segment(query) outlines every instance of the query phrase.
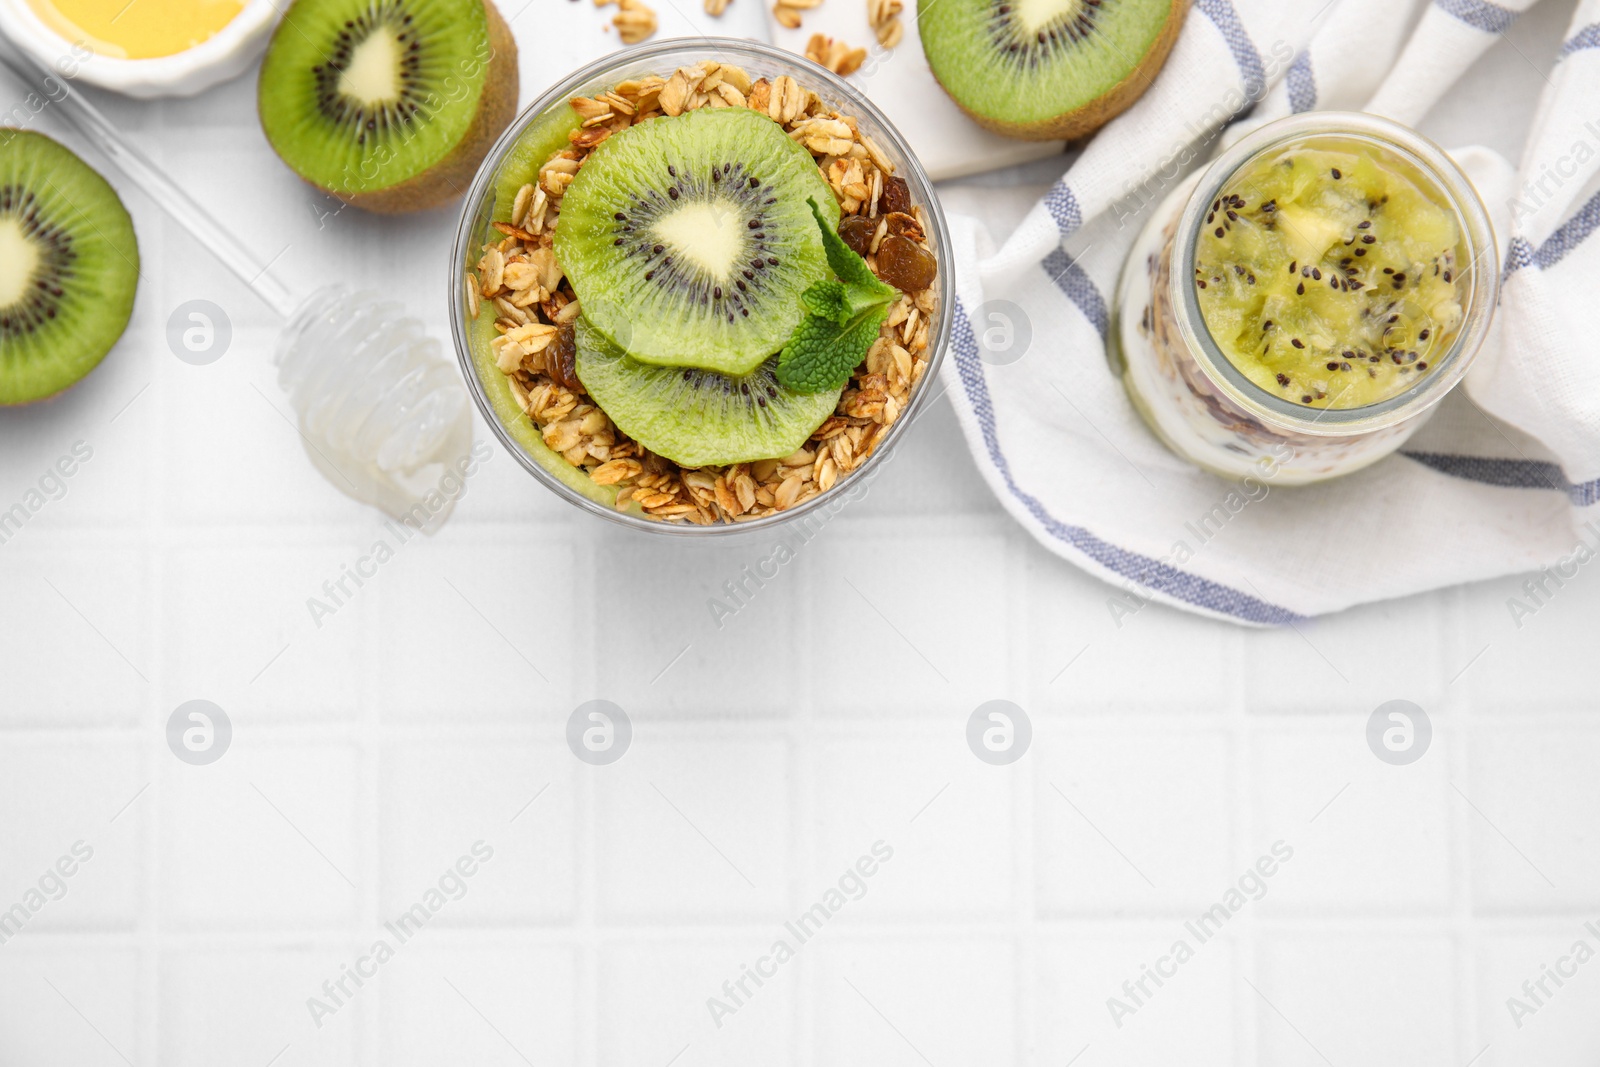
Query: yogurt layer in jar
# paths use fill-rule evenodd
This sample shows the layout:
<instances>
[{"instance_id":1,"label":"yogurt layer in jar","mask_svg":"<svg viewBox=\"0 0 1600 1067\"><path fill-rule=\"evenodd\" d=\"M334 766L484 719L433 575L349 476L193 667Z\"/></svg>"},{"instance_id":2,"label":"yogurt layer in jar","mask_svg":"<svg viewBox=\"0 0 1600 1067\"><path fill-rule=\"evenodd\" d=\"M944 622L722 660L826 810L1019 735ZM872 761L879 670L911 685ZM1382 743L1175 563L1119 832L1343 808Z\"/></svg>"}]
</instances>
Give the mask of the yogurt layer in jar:
<instances>
[{"instance_id":1,"label":"yogurt layer in jar","mask_svg":"<svg viewBox=\"0 0 1600 1067\"><path fill-rule=\"evenodd\" d=\"M1265 476L1282 485L1308 484L1359 470L1398 449L1465 373L1485 338L1498 297L1499 261L1486 210L1468 178L1442 150L1404 126L1367 114L1320 112L1283 119L1258 129L1168 196L1135 243L1119 286L1111 358L1141 416L1173 453L1224 477Z\"/></svg>"}]
</instances>

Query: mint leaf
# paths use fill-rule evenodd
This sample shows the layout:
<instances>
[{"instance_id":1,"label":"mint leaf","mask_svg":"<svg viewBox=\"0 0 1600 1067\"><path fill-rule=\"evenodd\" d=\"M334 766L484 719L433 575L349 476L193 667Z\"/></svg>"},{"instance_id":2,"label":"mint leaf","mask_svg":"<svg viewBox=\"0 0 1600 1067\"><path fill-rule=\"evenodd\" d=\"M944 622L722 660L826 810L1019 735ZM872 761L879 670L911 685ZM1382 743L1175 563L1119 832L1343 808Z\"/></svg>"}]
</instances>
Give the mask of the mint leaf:
<instances>
[{"instance_id":1,"label":"mint leaf","mask_svg":"<svg viewBox=\"0 0 1600 1067\"><path fill-rule=\"evenodd\" d=\"M808 394L834 391L842 388L877 338L890 310L885 304L872 305L842 323L813 314L803 320L780 355L776 374L781 385L795 392Z\"/></svg>"},{"instance_id":2,"label":"mint leaf","mask_svg":"<svg viewBox=\"0 0 1600 1067\"><path fill-rule=\"evenodd\" d=\"M842 324L848 322L852 315L853 310L847 302L846 287L838 281L824 280L814 284L802 294L802 302L811 315Z\"/></svg>"},{"instance_id":3,"label":"mint leaf","mask_svg":"<svg viewBox=\"0 0 1600 1067\"><path fill-rule=\"evenodd\" d=\"M892 305L901 297L899 291L876 278L863 258L856 254L839 235L814 198L807 200L818 223L830 267L839 279L818 281L801 295L807 314L779 355L777 374L780 384L794 392L812 394L842 389L875 341Z\"/></svg>"},{"instance_id":4,"label":"mint leaf","mask_svg":"<svg viewBox=\"0 0 1600 1067\"><path fill-rule=\"evenodd\" d=\"M807 199L821 231L823 243L828 262L836 277L849 286L856 286L881 297L887 302L898 299L899 294L897 290L876 278L866 263L838 234L836 229L813 198Z\"/></svg>"}]
</instances>

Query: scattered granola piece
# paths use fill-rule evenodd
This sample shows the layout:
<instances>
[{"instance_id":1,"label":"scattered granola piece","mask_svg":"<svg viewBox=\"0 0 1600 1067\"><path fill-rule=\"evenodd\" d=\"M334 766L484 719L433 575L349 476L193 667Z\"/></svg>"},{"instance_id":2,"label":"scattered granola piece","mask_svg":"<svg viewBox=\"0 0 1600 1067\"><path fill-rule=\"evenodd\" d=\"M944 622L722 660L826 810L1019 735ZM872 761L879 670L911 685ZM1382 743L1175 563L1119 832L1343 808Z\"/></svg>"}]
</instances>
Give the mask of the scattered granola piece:
<instances>
[{"instance_id":1,"label":"scattered granola piece","mask_svg":"<svg viewBox=\"0 0 1600 1067\"><path fill-rule=\"evenodd\" d=\"M893 49L903 37L904 27L899 17L903 9L902 0L867 0L867 9L868 21L873 30L880 45L886 49Z\"/></svg>"},{"instance_id":2,"label":"scattered granola piece","mask_svg":"<svg viewBox=\"0 0 1600 1067\"><path fill-rule=\"evenodd\" d=\"M656 31L658 23L655 11L640 0L617 0L622 10L611 19L625 44L639 43L653 35Z\"/></svg>"},{"instance_id":3,"label":"scattered granola piece","mask_svg":"<svg viewBox=\"0 0 1600 1067\"><path fill-rule=\"evenodd\" d=\"M858 70L867 57L867 51L861 48L853 49L846 43L818 33L810 38L805 53L808 58L834 72L843 76L848 76Z\"/></svg>"},{"instance_id":4,"label":"scattered granola piece","mask_svg":"<svg viewBox=\"0 0 1600 1067\"><path fill-rule=\"evenodd\" d=\"M791 29L799 28L801 24L801 11L813 9L821 5L822 0L778 0L773 9L775 18L781 25Z\"/></svg>"}]
</instances>

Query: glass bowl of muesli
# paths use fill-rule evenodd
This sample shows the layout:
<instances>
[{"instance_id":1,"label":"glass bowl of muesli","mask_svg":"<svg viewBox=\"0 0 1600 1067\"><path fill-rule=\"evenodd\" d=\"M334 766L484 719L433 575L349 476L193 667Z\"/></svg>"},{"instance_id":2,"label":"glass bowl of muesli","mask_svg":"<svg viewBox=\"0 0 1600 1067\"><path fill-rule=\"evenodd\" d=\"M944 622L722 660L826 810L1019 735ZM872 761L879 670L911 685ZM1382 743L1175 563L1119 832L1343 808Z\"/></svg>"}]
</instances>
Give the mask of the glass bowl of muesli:
<instances>
[{"instance_id":1,"label":"glass bowl of muesli","mask_svg":"<svg viewBox=\"0 0 1600 1067\"><path fill-rule=\"evenodd\" d=\"M693 37L627 50L572 74L529 106L489 153L468 194L452 256L449 290L456 350L476 403L502 444L540 482L580 508L625 525L688 536L786 523L822 507L835 510L864 491L883 458L925 407L950 332L954 299L948 234L932 185L903 138L875 106L841 77L790 52L743 40Z\"/></svg>"}]
</instances>

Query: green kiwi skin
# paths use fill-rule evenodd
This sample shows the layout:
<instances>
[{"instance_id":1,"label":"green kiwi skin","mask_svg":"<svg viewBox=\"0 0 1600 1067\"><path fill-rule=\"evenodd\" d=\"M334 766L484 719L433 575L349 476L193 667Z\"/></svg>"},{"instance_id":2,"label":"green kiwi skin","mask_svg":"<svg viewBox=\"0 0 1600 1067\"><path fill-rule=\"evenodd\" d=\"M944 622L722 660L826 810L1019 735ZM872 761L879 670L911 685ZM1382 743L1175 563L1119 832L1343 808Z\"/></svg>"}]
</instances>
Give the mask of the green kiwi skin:
<instances>
[{"instance_id":1,"label":"green kiwi skin","mask_svg":"<svg viewBox=\"0 0 1600 1067\"><path fill-rule=\"evenodd\" d=\"M69 149L45 135L25 130L0 128L0 148L20 142L38 144L46 154L68 157L82 169L81 177L98 194L103 194L106 202L86 206L76 201L71 205L80 217L69 222L90 221L96 237L110 244L134 275L125 295L100 292L92 294L98 309L112 317L114 328L106 332L103 342L75 349L70 356L70 365L61 374L55 375L45 391L29 390L13 392L0 380L0 407L21 407L58 397L80 382L101 363L121 338L131 317L139 279L140 260L137 239L130 216L115 191L101 175ZM68 183L59 163L51 169L58 187ZM58 342L58 348L70 345L82 339L68 338Z\"/></svg>"},{"instance_id":2,"label":"green kiwi skin","mask_svg":"<svg viewBox=\"0 0 1600 1067\"><path fill-rule=\"evenodd\" d=\"M377 214L405 214L435 208L454 201L464 193L482 160L515 115L519 78L516 41L492 0L484 0L488 31L490 55L475 117L454 150L427 170L386 188L361 192L328 188L300 174L307 184L350 205ZM263 114L279 104L269 95L263 82L258 93L258 111ZM283 34L295 31L286 18L274 33L274 42ZM295 164L279 153L292 170ZM296 0L302 4L316 0Z\"/></svg>"},{"instance_id":3,"label":"green kiwi skin","mask_svg":"<svg viewBox=\"0 0 1600 1067\"><path fill-rule=\"evenodd\" d=\"M1167 60L1185 21L1191 0L1171 0L1171 9L1161 32L1128 75L1102 95L1075 109L1039 122L1020 123L970 110L945 87L953 102L972 120L991 131L1014 139L1039 141L1074 140L1092 134L1133 105L1151 85ZM919 30L925 54L931 56L943 51L939 42L930 40L930 34ZM940 0L918 0L920 10ZM938 67L930 60L936 79L938 75Z\"/></svg>"}]
</instances>

